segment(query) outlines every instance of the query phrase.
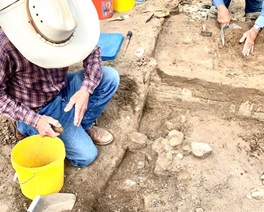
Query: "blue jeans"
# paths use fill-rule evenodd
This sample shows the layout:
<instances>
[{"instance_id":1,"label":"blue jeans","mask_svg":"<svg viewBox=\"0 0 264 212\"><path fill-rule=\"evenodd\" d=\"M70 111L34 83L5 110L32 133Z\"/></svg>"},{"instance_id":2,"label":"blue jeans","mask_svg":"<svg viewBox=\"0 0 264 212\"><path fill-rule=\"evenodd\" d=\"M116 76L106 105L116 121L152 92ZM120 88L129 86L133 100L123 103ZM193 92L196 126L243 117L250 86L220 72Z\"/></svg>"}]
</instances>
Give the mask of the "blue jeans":
<instances>
[{"instance_id":1,"label":"blue jeans","mask_svg":"<svg viewBox=\"0 0 264 212\"><path fill-rule=\"evenodd\" d=\"M245 3L245 11L246 13L253 12L260 12L262 8L262 0L246 0ZM228 8L231 2L231 0L224 0L225 6Z\"/></svg>"},{"instance_id":2,"label":"blue jeans","mask_svg":"<svg viewBox=\"0 0 264 212\"><path fill-rule=\"evenodd\" d=\"M66 87L62 90L60 92L52 102L40 108L38 112L41 115L46 115L58 120L64 128L64 133L58 137L64 142L66 150L66 157L74 166L83 167L92 163L96 158L98 154L98 151L91 138L86 132L86 130L90 129L95 121L103 111L115 93L118 87L120 81L118 72L114 69L109 67L102 67L103 73L103 78L99 85L89 99L87 111L85 113L81 124L78 128L74 124L74 109L68 112L64 112L64 109L74 93L80 89L83 79L84 71L80 71L68 74ZM18 130L24 135L29 136L38 134L37 129L21 122L17 122Z\"/></svg>"}]
</instances>

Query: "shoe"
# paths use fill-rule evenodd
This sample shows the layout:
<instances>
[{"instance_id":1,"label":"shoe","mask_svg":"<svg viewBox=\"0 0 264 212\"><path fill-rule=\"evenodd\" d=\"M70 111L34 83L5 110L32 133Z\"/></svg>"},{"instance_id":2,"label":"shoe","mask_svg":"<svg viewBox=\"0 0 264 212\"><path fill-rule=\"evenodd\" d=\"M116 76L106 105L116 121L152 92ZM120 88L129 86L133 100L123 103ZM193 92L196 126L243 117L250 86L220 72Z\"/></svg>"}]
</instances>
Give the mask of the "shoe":
<instances>
[{"instance_id":1,"label":"shoe","mask_svg":"<svg viewBox=\"0 0 264 212\"><path fill-rule=\"evenodd\" d=\"M254 21L259 17L260 13L261 12L248 12L250 13L246 13L245 17L245 21L247 22Z\"/></svg>"},{"instance_id":2,"label":"shoe","mask_svg":"<svg viewBox=\"0 0 264 212\"><path fill-rule=\"evenodd\" d=\"M7 121L9 121L11 130L15 136L18 141L19 141L27 137L27 136L24 135L20 133L18 129L17 130L17 126L16 122L10 119Z\"/></svg>"},{"instance_id":3,"label":"shoe","mask_svg":"<svg viewBox=\"0 0 264 212\"><path fill-rule=\"evenodd\" d=\"M94 143L95 144L101 146L109 144L113 141L113 137L111 133L106 130L102 128L96 127L98 126L93 126L91 129L87 130L88 135L90 136Z\"/></svg>"}]
</instances>

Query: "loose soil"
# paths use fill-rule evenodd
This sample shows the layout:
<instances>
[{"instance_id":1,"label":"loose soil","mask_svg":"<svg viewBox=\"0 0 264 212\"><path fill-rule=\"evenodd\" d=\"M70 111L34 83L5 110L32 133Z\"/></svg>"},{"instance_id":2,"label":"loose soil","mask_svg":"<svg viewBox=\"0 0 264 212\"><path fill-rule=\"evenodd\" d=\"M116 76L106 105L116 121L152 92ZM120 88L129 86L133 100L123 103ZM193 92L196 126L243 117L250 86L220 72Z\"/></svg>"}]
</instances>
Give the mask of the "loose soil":
<instances>
[{"instance_id":1,"label":"loose soil","mask_svg":"<svg viewBox=\"0 0 264 212\"><path fill-rule=\"evenodd\" d=\"M198 12L189 13L183 12L182 8L195 6L199 8L208 1L180 1L179 8L177 1L148 0L127 13L131 17L121 22L113 22L101 21L101 27L103 32L118 32L126 35L128 30L133 30L133 36L126 53L123 57L124 44L117 58L112 61L104 61L103 64L115 67L120 73L121 82L118 91L98 121L98 125L110 130L115 135L115 143L105 147L99 147L99 156L93 164L82 169L72 166L65 159L65 181L61 192L74 193L78 199L72 211L103 212L174 212L232 211L255 212L264 211L264 198L255 199L251 195L252 190L264 191L264 187L260 178L264 171L264 149L263 126L264 116L263 97L264 79L263 62L264 36L261 32L256 42L254 54L246 59L241 53L243 46L238 42L244 32L252 26L253 22L243 22L243 4L235 0L230 9L237 18L233 21L243 29L226 29L225 34L226 45L221 44L218 25L215 19L197 19ZM17 142L7 118L0 116L0 211L11 212L26 211L32 202L21 194L19 183L13 182L14 170L11 165L10 156L12 149ZM158 173L155 172L159 155L152 147L159 138L165 138L172 129L184 133L183 143L172 150L170 162L164 170ZM205 158L198 158L189 152L184 152L183 146L190 146L193 141L200 141L209 144L213 150L212 154ZM148 23L144 22L152 13L143 13L144 10L152 10L159 8L173 9L174 14L164 19L153 18ZM209 31L213 33L211 37L205 37L200 35L203 23ZM134 53L141 47L145 50L144 57L138 58ZM71 67L72 71L78 70L82 64L77 64ZM177 157L178 153L183 153L183 158ZM175 8L180 9L180 13L175 12ZM123 14L115 13L115 18Z\"/></svg>"}]
</instances>

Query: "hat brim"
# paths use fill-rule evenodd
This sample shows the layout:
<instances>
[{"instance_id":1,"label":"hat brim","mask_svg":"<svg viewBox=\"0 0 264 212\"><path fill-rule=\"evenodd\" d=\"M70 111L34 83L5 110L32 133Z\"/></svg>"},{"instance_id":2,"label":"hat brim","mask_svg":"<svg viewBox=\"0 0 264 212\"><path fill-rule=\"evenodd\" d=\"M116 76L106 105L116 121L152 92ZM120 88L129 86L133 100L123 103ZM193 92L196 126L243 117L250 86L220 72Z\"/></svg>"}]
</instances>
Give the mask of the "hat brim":
<instances>
[{"instance_id":1,"label":"hat brim","mask_svg":"<svg viewBox=\"0 0 264 212\"><path fill-rule=\"evenodd\" d=\"M54 46L42 40L29 22L26 7L26 0L21 0L0 13L0 25L7 36L14 46L19 50L21 54L31 62L39 66L46 68L57 68L70 66L83 60L90 54L98 42L100 34L100 25L98 15L93 3L91 0L81 0L75 1L75 7L77 23L78 25L70 42L63 46Z\"/></svg>"}]
</instances>

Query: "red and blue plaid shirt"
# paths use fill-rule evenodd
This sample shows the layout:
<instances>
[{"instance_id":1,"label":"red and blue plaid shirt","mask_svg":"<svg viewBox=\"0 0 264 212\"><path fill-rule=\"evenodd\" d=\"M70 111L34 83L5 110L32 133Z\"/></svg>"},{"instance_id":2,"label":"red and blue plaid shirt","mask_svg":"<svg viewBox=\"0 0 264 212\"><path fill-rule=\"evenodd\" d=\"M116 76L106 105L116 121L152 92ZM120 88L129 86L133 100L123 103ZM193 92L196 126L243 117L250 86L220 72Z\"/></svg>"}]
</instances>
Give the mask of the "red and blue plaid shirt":
<instances>
[{"instance_id":1,"label":"red and blue plaid shirt","mask_svg":"<svg viewBox=\"0 0 264 212\"><path fill-rule=\"evenodd\" d=\"M59 92L62 89L66 86L66 78L68 71L68 67L52 69L48 69L40 67L28 61L14 46L9 40L1 28L0 29L0 108L0 113L14 120L22 122L35 127L40 117L32 108L40 107L54 98ZM92 53L83 61L83 66L85 71L84 78L81 88L85 88L91 95L102 79L101 58L100 48L96 46Z\"/></svg>"}]
</instances>

